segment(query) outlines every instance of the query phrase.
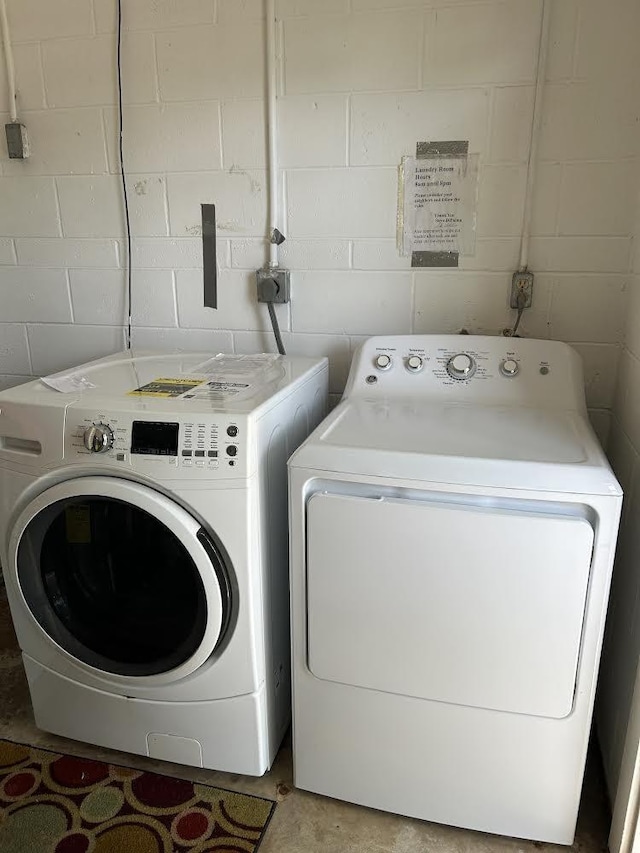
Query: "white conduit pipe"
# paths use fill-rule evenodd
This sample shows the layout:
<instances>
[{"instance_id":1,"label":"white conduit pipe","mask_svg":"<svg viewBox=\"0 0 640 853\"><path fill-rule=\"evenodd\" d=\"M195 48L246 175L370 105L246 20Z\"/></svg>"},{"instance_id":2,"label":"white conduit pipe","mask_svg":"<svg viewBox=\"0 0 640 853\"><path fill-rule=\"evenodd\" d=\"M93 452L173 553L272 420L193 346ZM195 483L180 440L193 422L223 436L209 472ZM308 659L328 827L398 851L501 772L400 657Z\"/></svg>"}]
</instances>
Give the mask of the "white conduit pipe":
<instances>
[{"instance_id":1,"label":"white conduit pipe","mask_svg":"<svg viewBox=\"0 0 640 853\"><path fill-rule=\"evenodd\" d=\"M539 144L548 51L551 11L551 0L543 0L538 52L538 58L530 143L522 227L520 263L519 267L521 271L527 270L528 262L532 209L537 155Z\"/></svg>"},{"instance_id":2,"label":"white conduit pipe","mask_svg":"<svg viewBox=\"0 0 640 853\"><path fill-rule=\"evenodd\" d=\"M15 69L10 37L6 6L6 0L0 0L0 22L2 33L2 37L6 66L7 80L9 99L9 109L12 122L17 122L17 116Z\"/></svg>"},{"instance_id":3,"label":"white conduit pipe","mask_svg":"<svg viewBox=\"0 0 640 853\"><path fill-rule=\"evenodd\" d=\"M269 238L270 242L269 261L269 267L278 267L279 249L277 243L272 242L274 233L279 224L278 150L277 105L276 20L275 0L266 0L266 42L267 84L267 117L268 139L268 176L269 198Z\"/></svg>"}]
</instances>

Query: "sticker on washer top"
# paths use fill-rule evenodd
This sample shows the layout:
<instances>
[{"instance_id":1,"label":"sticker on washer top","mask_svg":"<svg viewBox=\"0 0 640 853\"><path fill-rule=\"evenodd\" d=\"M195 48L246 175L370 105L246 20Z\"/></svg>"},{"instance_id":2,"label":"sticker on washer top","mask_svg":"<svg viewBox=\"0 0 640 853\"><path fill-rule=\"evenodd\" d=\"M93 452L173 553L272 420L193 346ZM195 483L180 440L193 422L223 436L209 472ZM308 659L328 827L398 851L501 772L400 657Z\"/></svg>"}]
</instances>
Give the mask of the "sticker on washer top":
<instances>
[{"instance_id":1,"label":"sticker on washer top","mask_svg":"<svg viewBox=\"0 0 640 853\"><path fill-rule=\"evenodd\" d=\"M240 394L242 391L251 387L249 383L241 383L218 381L209 381L189 390L180 397L183 399L205 399L217 401Z\"/></svg>"},{"instance_id":2,"label":"sticker on washer top","mask_svg":"<svg viewBox=\"0 0 640 853\"><path fill-rule=\"evenodd\" d=\"M159 378L127 393L130 396L149 396L158 398L173 398L182 396L204 382L205 378Z\"/></svg>"}]
</instances>

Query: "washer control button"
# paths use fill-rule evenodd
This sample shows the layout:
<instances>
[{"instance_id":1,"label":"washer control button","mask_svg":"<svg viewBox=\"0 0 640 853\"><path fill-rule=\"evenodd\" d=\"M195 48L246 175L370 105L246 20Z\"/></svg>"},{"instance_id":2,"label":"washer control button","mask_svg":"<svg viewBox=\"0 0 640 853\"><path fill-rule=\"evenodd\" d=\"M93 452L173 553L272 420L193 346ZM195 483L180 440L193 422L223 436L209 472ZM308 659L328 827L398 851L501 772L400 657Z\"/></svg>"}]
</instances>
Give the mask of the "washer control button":
<instances>
[{"instance_id":1,"label":"washer control button","mask_svg":"<svg viewBox=\"0 0 640 853\"><path fill-rule=\"evenodd\" d=\"M83 435L83 442L86 449L93 453L102 453L110 450L114 442L114 434L109 425L103 423L99 423L86 428Z\"/></svg>"},{"instance_id":2,"label":"washer control button","mask_svg":"<svg viewBox=\"0 0 640 853\"><path fill-rule=\"evenodd\" d=\"M375 360L375 366L380 370L386 370L390 368L392 364L392 359L389 355L382 353L377 356Z\"/></svg>"},{"instance_id":3,"label":"washer control button","mask_svg":"<svg viewBox=\"0 0 640 853\"><path fill-rule=\"evenodd\" d=\"M476 363L471 355L464 353L458 353L450 358L447 363L446 368L449 375L456 380L462 380L467 379L474 375L476 368Z\"/></svg>"},{"instance_id":4,"label":"washer control button","mask_svg":"<svg viewBox=\"0 0 640 853\"><path fill-rule=\"evenodd\" d=\"M417 355L412 355L407 359L406 364L407 369L412 372L418 372L422 369L424 365L423 358Z\"/></svg>"},{"instance_id":5,"label":"washer control button","mask_svg":"<svg viewBox=\"0 0 640 853\"><path fill-rule=\"evenodd\" d=\"M234 445L229 445L226 449L227 456L234 457L237 455L238 448Z\"/></svg>"},{"instance_id":6,"label":"washer control button","mask_svg":"<svg viewBox=\"0 0 640 853\"><path fill-rule=\"evenodd\" d=\"M231 437L236 437L238 434L238 427L234 425L230 425L227 429L226 431L228 436Z\"/></svg>"},{"instance_id":7,"label":"washer control button","mask_svg":"<svg viewBox=\"0 0 640 853\"><path fill-rule=\"evenodd\" d=\"M500 370L503 376L507 377L511 377L516 376L519 372L519 366L518 362L514 359L505 359L500 366Z\"/></svg>"}]
</instances>

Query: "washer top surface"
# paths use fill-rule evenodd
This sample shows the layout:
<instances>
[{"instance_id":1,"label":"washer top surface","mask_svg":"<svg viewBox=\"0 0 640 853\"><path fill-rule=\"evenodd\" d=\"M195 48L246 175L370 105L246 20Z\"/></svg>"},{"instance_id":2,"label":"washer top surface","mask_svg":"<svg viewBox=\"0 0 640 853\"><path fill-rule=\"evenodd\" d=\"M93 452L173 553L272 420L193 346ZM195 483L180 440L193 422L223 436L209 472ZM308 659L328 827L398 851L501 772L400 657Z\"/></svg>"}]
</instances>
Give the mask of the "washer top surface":
<instances>
[{"instance_id":1,"label":"washer top surface","mask_svg":"<svg viewBox=\"0 0 640 853\"><path fill-rule=\"evenodd\" d=\"M230 414L249 414L276 397L305 374L319 368L322 362L318 359L264 355L245 356L204 353L163 354L146 352L126 351L1 392L0 400L49 407L72 407L76 405L112 411L128 412L169 413L224 412Z\"/></svg>"},{"instance_id":2,"label":"washer top surface","mask_svg":"<svg viewBox=\"0 0 640 853\"><path fill-rule=\"evenodd\" d=\"M595 494L618 495L622 493L589 423L586 410L581 363L576 353L567 345L556 342L453 335L449 336L403 336L368 339L354 358L343 401L293 456L291 466L379 477L438 483Z\"/></svg>"}]
</instances>

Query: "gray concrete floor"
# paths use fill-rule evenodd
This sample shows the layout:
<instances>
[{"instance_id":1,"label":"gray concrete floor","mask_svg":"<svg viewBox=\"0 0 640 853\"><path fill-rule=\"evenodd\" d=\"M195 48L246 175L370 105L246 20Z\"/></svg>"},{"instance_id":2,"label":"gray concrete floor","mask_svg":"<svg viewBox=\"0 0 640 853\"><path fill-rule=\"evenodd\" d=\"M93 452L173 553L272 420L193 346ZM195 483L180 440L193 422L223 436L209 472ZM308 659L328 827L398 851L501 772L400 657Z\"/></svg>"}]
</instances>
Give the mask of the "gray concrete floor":
<instances>
[{"instance_id":1,"label":"gray concrete floor","mask_svg":"<svg viewBox=\"0 0 640 853\"><path fill-rule=\"evenodd\" d=\"M0 737L53 750L172 775L276 800L278 804L259 853L427 853L533 853L540 850L561 853L569 848L483 834L401 817L360 807L293 789L291 750L287 739L270 772L260 778L221 773L167 763L105 749L55 736L38 730L34 724L26 680L6 605L0 588ZM571 849L583 853L599 853L606 850L609 819L603 788L598 755L590 756L575 843Z\"/></svg>"}]
</instances>

